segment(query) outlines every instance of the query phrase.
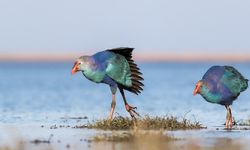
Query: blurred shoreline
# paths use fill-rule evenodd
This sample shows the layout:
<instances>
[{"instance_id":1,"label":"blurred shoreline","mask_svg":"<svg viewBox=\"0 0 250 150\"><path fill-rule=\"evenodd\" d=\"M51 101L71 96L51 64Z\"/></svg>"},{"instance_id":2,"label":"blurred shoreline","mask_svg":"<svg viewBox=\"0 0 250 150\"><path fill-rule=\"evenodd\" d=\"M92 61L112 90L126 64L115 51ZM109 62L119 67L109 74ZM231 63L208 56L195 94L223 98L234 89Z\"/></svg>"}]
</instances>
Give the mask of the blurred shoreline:
<instances>
[{"instance_id":1,"label":"blurred shoreline","mask_svg":"<svg viewBox=\"0 0 250 150\"><path fill-rule=\"evenodd\" d=\"M137 53L135 52L133 57L136 61L143 62L250 62L250 52L249 54L245 54L239 53L241 54L220 53L216 54L202 53L179 53L181 54L173 53L149 53L145 54ZM83 53L77 53L45 54L39 54L35 53L31 54L1 54L0 57L0 62L12 62L10 61L19 62L69 62L73 61L80 56L85 54L88 55L95 53L95 52L89 53L91 52L85 52Z\"/></svg>"}]
</instances>

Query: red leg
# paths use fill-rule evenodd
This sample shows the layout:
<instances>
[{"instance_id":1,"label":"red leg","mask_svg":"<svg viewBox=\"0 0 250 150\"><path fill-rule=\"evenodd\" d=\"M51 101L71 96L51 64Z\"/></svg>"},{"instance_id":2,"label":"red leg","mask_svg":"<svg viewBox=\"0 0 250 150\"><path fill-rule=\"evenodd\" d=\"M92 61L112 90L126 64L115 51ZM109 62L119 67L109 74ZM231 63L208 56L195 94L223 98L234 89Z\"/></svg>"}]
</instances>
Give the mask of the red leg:
<instances>
[{"instance_id":1,"label":"red leg","mask_svg":"<svg viewBox=\"0 0 250 150\"><path fill-rule=\"evenodd\" d=\"M113 118L113 115L116 104L115 96L116 95L112 94L112 98L111 109L109 116L108 120L109 118L110 122Z\"/></svg>"},{"instance_id":2,"label":"red leg","mask_svg":"<svg viewBox=\"0 0 250 150\"><path fill-rule=\"evenodd\" d=\"M225 128L228 129L228 127L230 119L229 106L225 106L227 110L226 121L226 123Z\"/></svg>"},{"instance_id":3,"label":"red leg","mask_svg":"<svg viewBox=\"0 0 250 150\"><path fill-rule=\"evenodd\" d=\"M230 106L227 105L226 107L227 111L226 124L226 129L229 129L229 126L231 130L232 129L233 123L232 113L231 110Z\"/></svg>"},{"instance_id":4,"label":"red leg","mask_svg":"<svg viewBox=\"0 0 250 150\"><path fill-rule=\"evenodd\" d=\"M232 129L233 125L233 121L231 109L229 106L230 119L230 129Z\"/></svg>"},{"instance_id":5,"label":"red leg","mask_svg":"<svg viewBox=\"0 0 250 150\"><path fill-rule=\"evenodd\" d=\"M125 105L126 110L128 111L131 117L135 120L135 118L136 120L135 115L140 116L139 113L138 113L134 110L138 108L129 105L126 100L124 92L122 88L118 88L120 89L120 92L123 98Z\"/></svg>"}]
</instances>

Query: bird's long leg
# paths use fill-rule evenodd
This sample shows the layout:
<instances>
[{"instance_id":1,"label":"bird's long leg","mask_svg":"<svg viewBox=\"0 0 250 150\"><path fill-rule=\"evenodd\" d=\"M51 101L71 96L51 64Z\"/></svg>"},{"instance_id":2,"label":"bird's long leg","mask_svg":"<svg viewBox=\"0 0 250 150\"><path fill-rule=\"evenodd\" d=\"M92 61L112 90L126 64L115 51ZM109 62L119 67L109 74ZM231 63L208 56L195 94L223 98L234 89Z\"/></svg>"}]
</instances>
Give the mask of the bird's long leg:
<instances>
[{"instance_id":1,"label":"bird's long leg","mask_svg":"<svg viewBox=\"0 0 250 150\"><path fill-rule=\"evenodd\" d=\"M231 109L229 105L229 113L230 117L229 118L230 122L229 120L230 125L230 129L232 129L233 123L233 121Z\"/></svg>"},{"instance_id":2,"label":"bird's long leg","mask_svg":"<svg viewBox=\"0 0 250 150\"><path fill-rule=\"evenodd\" d=\"M227 130L229 125L231 130L232 129L233 123L233 121L231 109L229 105L227 105L225 106L227 110L226 122L226 126Z\"/></svg>"},{"instance_id":3,"label":"bird's long leg","mask_svg":"<svg viewBox=\"0 0 250 150\"><path fill-rule=\"evenodd\" d=\"M113 114L115 109L116 103L116 99L115 94L117 90L117 86L113 85L114 86L110 86L110 87L112 94L111 111L110 109L110 111L109 118L107 118L111 121L113 118Z\"/></svg>"},{"instance_id":4,"label":"bird's long leg","mask_svg":"<svg viewBox=\"0 0 250 150\"><path fill-rule=\"evenodd\" d=\"M111 110L109 116L108 120L109 118L110 122L113 118L113 114L115 109L116 103L115 94L112 94L112 99L111 106Z\"/></svg>"},{"instance_id":5,"label":"bird's long leg","mask_svg":"<svg viewBox=\"0 0 250 150\"><path fill-rule=\"evenodd\" d=\"M138 113L134 110L138 108L136 107L131 106L127 103L126 98L124 92L125 91L121 88L119 88L121 94L123 98L126 110L128 111L131 117L135 120L135 118L136 120L135 115L140 116L139 113Z\"/></svg>"},{"instance_id":6,"label":"bird's long leg","mask_svg":"<svg viewBox=\"0 0 250 150\"><path fill-rule=\"evenodd\" d=\"M227 105L225 106L227 110L226 121L226 126L225 124L227 130L228 128L229 121L230 119L229 106Z\"/></svg>"}]
</instances>

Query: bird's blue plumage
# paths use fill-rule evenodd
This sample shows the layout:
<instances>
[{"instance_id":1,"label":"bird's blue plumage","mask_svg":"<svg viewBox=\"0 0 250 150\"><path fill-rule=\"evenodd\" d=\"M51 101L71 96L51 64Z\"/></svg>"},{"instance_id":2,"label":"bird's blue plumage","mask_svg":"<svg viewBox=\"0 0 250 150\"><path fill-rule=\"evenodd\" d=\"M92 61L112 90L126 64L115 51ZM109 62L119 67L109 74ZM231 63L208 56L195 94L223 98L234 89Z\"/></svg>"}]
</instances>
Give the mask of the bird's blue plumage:
<instances>
[{"instance_id":1,"label":"bird's blue plumage","mask_svg":"<svg viewBox=\"0 0 250 150\"><path fill-rule=\"evenodd\" d=\"M108 51L103 51L99 52L91 56L90 57L95 61L96 67L95 69L100 71L104 71L106 68L108 64L108 61L113 57L115 57L115 54Z\"/></svg>"},{"instance_id":2,"label":"bird's blue plumage","mask_svg":"<svg viewBox=\"0 0 250 150\"><path fill-rule=\"evenodd\" d=\"M246 89L247 84L247 80L235 69L233 67L227 66L213 66L206 72L202 79L203 86L201 88L200 94L209 102L216 103L224 105L231 105L233 102L239 95L243 90L240 89Z\"/></svg>"},{"instance_id":3,"label":"bird's blue plumage","mask_svg":"<svg viewBox=\"0 0 250 150\"><path fill-rule=\"evenodd\" d=\"M82 56L76 61L79 65L78 67L82 72L85 77L90 80L97 83L104 83L109 85L112 87L117 88L118 86L123 89L125 89L132 92L136 94L140 93L143 89L142 90L143 83L140 81L144 79L140 76L143 74L139 71L139 69L132 59L132 52L133 48L116 48L114 49L110 49L103 51L97 53L91 56Z\"/></svg>"},{"instance_id":4,"label":"bird's blue plumage","mask_svg":"<svg viewBox=\"0 0 250 150\"><path fill-rule=\"evenodd\" d=\"M131 73L129 65L125 57L123 56L110 51L102 51L90 56L91 64L88 69L90 69L91 70L89 75L85 73L85 76L92 79L92 81L106 83L110 85L112 83L107 83L107 77L108 77L114 80L120 84L122 84L129 87L130 86L132 86Z\"/></svg>"}]
</instances>

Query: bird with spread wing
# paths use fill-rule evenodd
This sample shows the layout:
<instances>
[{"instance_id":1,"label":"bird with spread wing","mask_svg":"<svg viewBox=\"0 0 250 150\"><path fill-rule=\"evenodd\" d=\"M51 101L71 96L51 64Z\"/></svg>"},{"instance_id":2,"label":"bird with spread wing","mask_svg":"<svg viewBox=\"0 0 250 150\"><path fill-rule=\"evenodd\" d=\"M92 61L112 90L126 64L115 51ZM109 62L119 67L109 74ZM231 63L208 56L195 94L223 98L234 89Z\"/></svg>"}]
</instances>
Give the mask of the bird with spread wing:
<instances>
[{"instance_id":1,"label":"bird with spread wing","mask_svg":"<svg viewBox=\"0 0 250 150\"><path fill-rule=\"evenodd\" d=\"M133 119L135 119L135 115L139 116L139 114L135 111L136 107L130 106L127 101L124 92L126 90L133 93L138 95L143 89L144 84L141 82L144 80L140 71L137 65L132 58L132 54L133 48L122 47L118 48L110 49L103 51L97 53L91 56L82 56L77 59L71 71L72 75L79 71L81 71L86 78L96 83L103 83L109 85L111 90L112 96L111 110L109 115L109 119L112 120L114 111L116 104L116 97L115 95L118 88L120 92L124 101L126 110L127 110Z\"/></svg>"}]
</instances>

